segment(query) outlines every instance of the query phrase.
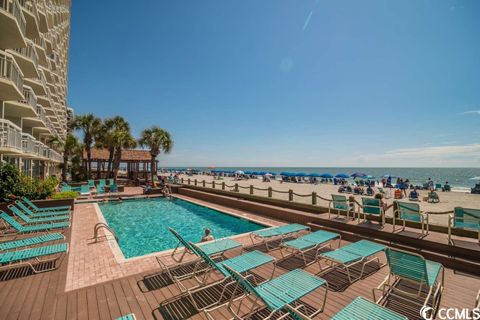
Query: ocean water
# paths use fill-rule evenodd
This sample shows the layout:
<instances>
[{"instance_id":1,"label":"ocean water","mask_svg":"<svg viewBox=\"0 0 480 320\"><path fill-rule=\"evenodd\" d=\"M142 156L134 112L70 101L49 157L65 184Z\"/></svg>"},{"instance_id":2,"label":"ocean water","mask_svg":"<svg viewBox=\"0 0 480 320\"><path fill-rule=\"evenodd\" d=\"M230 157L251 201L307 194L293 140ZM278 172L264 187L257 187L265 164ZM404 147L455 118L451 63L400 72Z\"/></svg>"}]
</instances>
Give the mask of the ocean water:
<instances>
[{"instance_id":1,"label":"ocean water","mask_svg":"<svg viewBox=\"0 0 480 320\"><path fill-rule=\"evenodd\" d=\"M167 230L171 227L188 241L199 242L204 232L204 228L209 228L216 239L257 230L265 227L250 221L225 214L211 209L178 199L169 200L161 198L162 199L151 199L131 200L119 202L100 203L99 206L105 219L110 227L114 230L119 239L119 245L125 257L129 258L174 248L178 242L174 236Z\"/></svg>"},{"instance_id":2,"label":"ocean water","mask_svg":"<svg viewBox=\"0 0 480 320\"><path fill-rule=\"evenodd\" d=\"M445 183L447 180L453 188L460 190L470 190L476 183L480 183L480 168L372 168L350 167L215 167L216 170L222 170L263 171L279 173L284 171L289 172L320 173L329 173L335 175L339 173L351 174L355 172L361 172L375 177L379 179L385 175L389 175L396 177L408 178L413 185L421 185L430 178L437 183ZM203 171L208 171L212 169L204 167L191 167L191 169L195 169Z\"/></svg>"}]
</instances>

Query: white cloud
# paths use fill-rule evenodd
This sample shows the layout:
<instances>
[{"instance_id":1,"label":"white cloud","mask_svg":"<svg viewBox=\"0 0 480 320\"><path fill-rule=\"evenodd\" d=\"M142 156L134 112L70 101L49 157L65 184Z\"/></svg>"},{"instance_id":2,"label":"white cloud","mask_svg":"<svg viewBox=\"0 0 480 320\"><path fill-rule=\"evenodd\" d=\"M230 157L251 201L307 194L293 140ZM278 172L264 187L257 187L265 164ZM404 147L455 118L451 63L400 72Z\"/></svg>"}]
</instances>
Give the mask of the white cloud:
<instances>
[{"instance_id":1,"label":"white cloud","mask_svg":"<svg viewBox=\"0 0 480 320\"><path fill-rule=\"evenodd\" d=\"M462 113L464 114L475 114L480 115L480 110L469 110L471 111L466 111Z\"/></svg>"}]
</instances>

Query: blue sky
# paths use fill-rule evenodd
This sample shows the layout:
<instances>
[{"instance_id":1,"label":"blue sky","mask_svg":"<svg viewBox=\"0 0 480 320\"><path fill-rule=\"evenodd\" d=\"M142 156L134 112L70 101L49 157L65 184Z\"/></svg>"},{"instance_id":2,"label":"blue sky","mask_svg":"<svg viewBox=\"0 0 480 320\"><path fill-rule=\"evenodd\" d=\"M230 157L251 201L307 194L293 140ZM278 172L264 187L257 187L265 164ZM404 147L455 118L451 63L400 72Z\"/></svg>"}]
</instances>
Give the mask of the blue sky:
<instances>
[{"instance_id":1,"label":"blue sky","mask_svg":"<svg viewBox=\"0 0 480 320\"><path fill-rule=\"evenodd\" d=\"M175 141L173 153L159 158L162 166L450 166L480 167L480 1L407 0L397 1L318 0L164 1L101 1L73 1L69 69L69 102L77 114L92 112L103 118L119 114L129 120L136 136L145 127L156 124L170 131Z\"/></svg>"}]
</instances>

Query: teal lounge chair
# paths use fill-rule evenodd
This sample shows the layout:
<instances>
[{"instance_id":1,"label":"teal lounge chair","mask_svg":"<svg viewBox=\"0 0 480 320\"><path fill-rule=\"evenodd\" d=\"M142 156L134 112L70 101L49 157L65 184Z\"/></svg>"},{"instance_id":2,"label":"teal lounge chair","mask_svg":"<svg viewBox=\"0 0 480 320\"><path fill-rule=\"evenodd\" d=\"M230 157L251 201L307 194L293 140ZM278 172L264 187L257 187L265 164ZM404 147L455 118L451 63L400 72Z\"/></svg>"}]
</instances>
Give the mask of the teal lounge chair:
<instances>
[{"instance_id":1,"label":"teal lounge chair","mask_svg":"<svg viewBox=\"0 0 480 320\"><path fill-rule=\"evenodd\" d=\"M478 232L478 240L480 245L480 209L476 209L459 207L455 207L453 213L449 218L448 231L448 239L449 243L452 243L451 238L451 232L452 228L471 230Z\"/></svg>"},{"instance_id":2,"label":"teal lounge chair","mask_svg":"<svg viewBox=\"0 0 480 320\"><path fill-rule=\"evenodd\" d=\"M234 283L230 278L231 274L226 269L226 267L230 268L241 274L247 274L252 270L270 263L273 263L272 272L270 278L273 277L275 270L275 258L256 250L237 256L227 260L216 262L209 256L198 246L190 242L190 244L194 252L201 257L203 261L209 266L209 269L200 273L193 271L193 279L197 282L196 286L188 288L185 287L182 282L178 282L180 288L187 292L192 299L197 310L204 310L215 305L222 300L228 286ZM222 292L218 301L212 303L206 306L198 306L195 301L193 295L200 290L204 290L210 287L218 285L219 283L223 283L224 285ZM221 276L221 280L215 281L207 285L207 282L215 273Z\"/></svg>"},{"instance_id":3,"label":"teal lounge chair","mask_svg":"<svg viewBox=\"0 0 480 320\"><path fill-rule=\"evenodd\" d=\"M117 320L136 320L136 318L134 314L132 313L130 314L124 315L116 319Z\"/></svg>"},{"instance_id":4,"label":"teal lounge chair","mask_svg":"<svg viewBox=\"0 0 480 320\"><path fill-rule=\"evenodd\" d=\"M223 255L227 251L233 249L242 247L242 244L238 242L231 239L221 239L219 240L213 240L215 241L197 245L208 255L211 256L219 255L219 254ZM185 255L187 253L195 254L193 249L187 241L179 234L172 228L167 228L174 236L178 241L177 245L171 254L172 259L177 262L182 262ZM179 259L176 258L175 255L180 248L184 249Z\"/></svg>"},{"instance_id":5,"label":"teal lounge chair","mask_svg":"<svg viewBox=\"0 0 480 320\"><path fill-rule=\"evenodd\" d=\"M255 244L255 239L261 239L261 243L265 243L267 250L271 250L268 245L269 242L274 240L280 238L281 243L285 237L304 231L309 231L310 227L299 224L289 224L287 225L254 231L250 233L250 237L253 244Z\"/></svg>"},{"instance_id":6,"label":"teal lounge chair","mask_svg":"<svg viewBox=\"0 0 480 320\"><path fill-rule=\"evenodd\" d=\"M380 262L379 258L375 255L380 252L385 250L386 246L382 245L366 240L360 240L360 241L349 244L333 251L320 254L318 261L321 273L328 269L332 268L345 270L347 274L349 282L351 283L362 278L364 271L366 265L374 261ZM350 268L358 264L362 265L362 269L360 274L357 279L353 279L350 272ZM322 261L326 261L327 267L322 267Z\"/></svg>"},{"instance_id":7,"label":"teal lounge chair","mask_svg":"<svg viewBox=\"0 0 480 320\"><path fill-rule=\"evenodd\" d=\"M34 260L38 263L43 263L52 262L57 260L68 252L68 244L64 243L45 246L37 247L16 251L9 251L4 253L0 253L0 270L16 268L22 266L27 266L31 268L34 273L46 272L57 268L56 263L48 264L51 267L37 269L35 265L29 261ZM44 257L53 257L54 258L44 259L40 259Z\"/></svg>"},{"instance_id":8,"label":"teal lounge chair","mask_svg":"<svg viewBox=\"0 0 480 320\"><path fill-rule=\"evenodd\" d=\"M16 250L23 247L28 247L41 244L48 242L60 240L65 240L64 234L56 233L46 234L38 236L26 238L10 241L0 243L0 251Z\"/></svg>"},{"instance_id":9,"label":"teal lounge chair","mask_svg":"<svg viewBox=\"0 0 480 320\"><path fill-rule=\"evenodd\" d=\"M64 185L63 185L60 187L61 191L61 192L65 192L72 191L72 187L70 185L66 184Z\"/></svg>"},{"instance_id":10,"label":"teal lounge chair","mask_svg":"<svg viewBox=\"0 0 480 320\"><path fill-rule=\"evenodd\" d=\"M385 214L382 203L381 199L372 198L368 198L362 197L362 207L361 205L362 213L364 218L363 221L367 220L366 216L373 216L380 217L382 228L385 224ZM360 221L360 217L361 215L359 211L358 217L358 221ZM359 209L360 211L360 207L359 205Z\"/></svg>"},{"instance_id":11,"label":"teal lounge chair","mask_svg":"<svg viewBox=\"0 0 480 320\"><path fill-rule=\"evenodd\" d=\"M106 185L106 180L104 179L99 179L99 184L96 186L105 187Z\"/></svg>"},{"instance_id":12,"label":"teal lounge chair","mask_svg":"<svg viewBox=\"0 0 480 320\"><path fill-rule=\"evenodd\" d=\"M80 195L85 196L90 196L91 194L90 189L88 185L81 185L80 188Z\"/></svg>"},{"instance_id":13,"label":"teal lounge chair","mask_svg":"<svg viewBox=\"0 0 480 320\"><path fill-rule=\"evenodd\" d=\"M287 314L287 307L293 308L292 304L318 289L323 288L325 291L323 302L321 307L308 317L312 318L322 312L326 302L328 290L328 285L327 281L300 269L296 269L266 282L255 287L243 276L238 272L226 265L223 267L230 275L247 294L241 297L240 306L242 306L244 300L248 300L252 307L248 307L248 311L245 315L240 314L240 307L233 306L233 299L223 305L233 314L235 319L245 319L249 318L257 311L265 306L269 309L270 313L262 319L272 319L276 314L280 318L285 318ZM206 311L207 319L215 319L210 313L221 306Z\"/></svg>"},{"instance_id":14,"label":"teal lounge chair","mask_svg":"<svg viewBox=\"0 0 480 320\"><path fill-rule=\"evenodd\" d=\"M109 185L111 185L115 184L114 181L114 179L109 179Z\"/></svg>"},{"instance_id":15,"label":"teal lounge chair","mask_svg":"<svg viewBox=\"0 0 480 320\"><path fill-rule=\"evenodd\" d=\"M16 233L21 233L42 232L46 232L57 229L63 229L69 227L71 223L65 222L45 224L26 225L22 225L12 217L0 210L0 217L8 229L14 229ZM0 236L5 236L9 234L2 233Z\"/></svg>"},{"instance_id":16,"label":"teal lounge chair","mask_svg":"<svg viewBox=\"0 0 480 320\"><path fill-rule=\"evenodd\" d=\"M419 304L423 307L428 306L432 308L432 315L435 315L444 286L444 267L439 263L427 260L420 255L395 249L387 248L386 251L387 261L390 271L385 279L373 292L375 301L380 304L384 303L391 296L400 299L406 300L415 304ZM381 296L377 300L375 296L375 291L381 291ZM406 284L406 286L398 287L399 280ZM423 289L428 287L428 293L424 297ZM418 302L418 300L423 300L423 304ZM403 289L408 287L408 291Z\"/></svg>"},{"instance_id":17,"label":"teal lounge chair","mask_svg":"<svg viewBox=\"0 0 480 320\"><path fill-rule=\"evenodd\" d=\"M69 220L71 216L67 215L60 215L48 217L31 217L27 215L14 205L9 205L8 208L17 216L27 224L48 223L62 221Z\"/></svg>"},{"instance_id":18,"label":"teal lounge chair","mask_svg":"<svg viewBox=\"0 0 480 320\"><path fill-rule=\"evenodd\" d=\"M41 212L35 213L29 208L21 201L16 201L15 204L18 207L26 214L33 218L36 217L46 217L55 216L70 215L71 211L61 211Z\"/></svg>"},{"instance_id":19,"label":"teal lounge chair","mask_svg":"<svg viewBox=\"0 0 480 320\"><path fill-rule=\"evenodd\" d=\"M61 211L71 210L71 206L59 206L47 207L41 208L35 205L32 201L25 197L22 197L22 201L26 203L32 210L32 211L36 213L39 212Z\"/></svg>"},{"instance_id":20,"label":"teal lounge chair","mask_svg":"<svg viewBox=\"0 0 480 320\"><path fill-rule=\"evenodd\" d=\"M355 215L353 209L353 207L351 206L349 201L346 196L342 195L338 195L332 194L332 200L329 204L328 218L330 219L331 210L333 209L336 210L337 214L337 218L339 218L340 212L344 212L346 216L347 219L349 219L350 212L352 212L352 219L354 219Z\"/></svg>"},{"instance_id":21,"label":"teal lounge chair","mask_svg":"<svg viewBox=\"0 0 480 320\"><path fill-rule=\"evenodd\" d=\"M88 187L91 188L95 188L95 184L94 180L88 180L87 183Z\"/></svg>"},{"instance_id":22,"label":"teal lounge chair","mask_svg":"<svg viewBox=\"0 0 480 320\"><path fill-rule=\"evenodd\" d=\"M316 250L314 262L318 259L318 256L322 249L328 246L331 248L331 241L338 238L338 242L337 249L340 244L341 238L340 234L326 231L322 230L319 230L290 241L284 242L282 246L288 254L289 251L294 256L301 255L306 266L308 264L306 259L305 252L312 250ZM283 257L283 250L282 255Z\"/></svg>"},{"instance_id":23,"label":"teal lounge chair","mask_svg":"<svg viewBox=\"0 0 480 320\"><path fill-rule=\"evenodd\" d=\"M420 205L417 203L394 201L394 206L393 225L392 232L396 232L396 220L402 221L403 225L402 231L405 227L406 221L410 221L414 222L421 223L422 233L422 237L428 235L429 231L429 216L428 212L422 212L420 209Z\"/></svg>"},{"instance_id":24,"label":"teal lounge chair","mask_svg":"<svg viewBox=\"0 0 480 320\"><path fill-rule=\"evenodd\" d=\"M331 319L334 320L353 320L351 319L360 320L408 320L408 318L393 311L370 301L362 297L358 297L348 305L341 310Z\"/></svg>"}]
</instances>

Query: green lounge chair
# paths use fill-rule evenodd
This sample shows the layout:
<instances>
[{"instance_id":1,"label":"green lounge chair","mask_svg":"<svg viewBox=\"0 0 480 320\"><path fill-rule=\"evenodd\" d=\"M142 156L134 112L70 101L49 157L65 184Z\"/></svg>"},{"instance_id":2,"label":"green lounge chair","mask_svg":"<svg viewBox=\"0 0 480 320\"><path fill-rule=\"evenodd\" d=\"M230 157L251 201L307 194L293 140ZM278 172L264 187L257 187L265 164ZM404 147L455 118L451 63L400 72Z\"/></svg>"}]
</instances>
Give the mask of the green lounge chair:
<instances>
[{"instance_id":1,"label":"green lounge chair","mask_svg":"<svg viewBox=\"0 0 480 320\"><path fill-rule=\"evenodd\" d=\"M99 187L97 186L104 187L106 186L106 180L104 179L99 179L99 184L96 186Z\"/></svg>"},{"instance_id":2,"label":"green lounge chair","mask_svg":"<svg viewBox=\"0 0 480 320\"><path fill-rule=\"evenodd\" d=\"M354 219L355 215L353 209L353 207L351 206L349 201L346 196L342 195L338 195L332 194L332 200L329 204L328 218L330 219L331 211L332 209L336 210L337 214L337 218L339 218L340 212L344 212L346 216L347 219L350 219L349 215L351 211L352 213L352 219Z\"/></svg>"},{"instance_id":3,"label":"green lounge chair","mask_svg":"<svg viewBox=\"0 0 480 320\"><path fill-rule=\"evenodd\" d=\"M394 201L394 206L393 225L392 232L396 232L396 220L402 221L403 225L402 231L405 227L406 221L411 221L421 223L422 233L422 237L428 235L429 231L429 216L428 212L422 212L420 209L420 205L417 203Z\"/></svg>"},{"instance_id":4,"label":"green lounge chair","mask_svg":"<svg viewBox=\"0 0 480 320\"><path fill-rule=\"evenodd\" d=\"M114 179L109 179L109 185L111 185L115 184Z\"/></svg>"},{"instance_id":5,"label":"green lounge chair","mask_svg":"<svg viewBox=\"0 0 480 320\"><path fill-rule=\"evenodd\" d=\"M366 240L360 240L360 241L349 244L333 251L320 254L318 261L321 272L331 268L340 269L344 269L346 272L348 277L349 283L351 283L362 278L364 271L366 265L374 261L380 262L379 258L375 256L378 253L385 250L386 246L382 245ZM360 274L357 279L353 279L350 272L350 268L359 264L363 266ZM322 262L324 259L327 263L327 267L322 267Z\"/></svg>"},{"instance_id":6,"label":"green lounge chair","mask_svg":"<svg viewBox=\"0 0 480 320\"><path fill-rule=\"evenodd\" d=\"M451 236L451 229L454 228L470 230L476 231L478 234L478 240L480 245L480 209L476 209L459 207L455 207L453 213L449 218L448 231L448 239L449 243L452 243Z\"/></svg>"},{"instance_id":7,"label":"green lounge chair","mask_svg":"<svg viewBox=\"0 0 480 320\"><path fill-rule=\"evenodd\" d=\"M223 255L227 251L233 249L242 247L242 244L238 242L231 239L222 239L218 240L213 240L215 241L197 245L209 256L214 256L219 254ZM188 242L179 234L174 229L169 227L168 229L174 236L178 241L177 245L171 254L172 259L177 262L182 262L184 257L187 252L193 254L194 254L194 251ZM181 255L179 259L176 258L175 255L178 250L182 248L183 245L183 250Z\"/></svg>"},{"instance_id":8,"label":"green lounge chair","mask_svg":"<svg viewBox=\"0 0 480 320\"><path fill-rule=\"evenodd\" d=\"M56 261L57 260L68 252L68 244L64 243L45 246L37 247L16 251L9 251L4 253L0 253L0 270L16 268L22 266L27 266L31 268L34 273L46 272L57 268L56 263L51 263L51 267L38 269L29 261L34 260L38 263L44 263ZM43 260L42 257L55 256L52 258Z\"/></svg>"},{"instance_id":9,"label":"green lounge chair","mask_svg":"<svg viewBox=\"0 0 480 320\"><path fill-rule=\"evenodd\" d=\"M348 305L338 312L331 320L351 320L353 319L358 320L408 320L408 318L393 311L368 300L362 297L358 297Z\"/></svg>"},{"instance_id":10,"label":"green lounge chair","mask_svg":"<svg viewBox=\"0 0 480 320\"><path fill-rule=\"evenodd\" d=\"M95 184L94 180L88 180L87 183L88 187L91 188L95 188Z\"/></svg>"},{"instance_id":11,"label":"green lounge chair","mask_svg":"<svg viewBox=\"0 0 480 320\"><path fill-rule=\"evenodd\" d=\"M31 217L27 215L14 205L9 205L8 208L17 216L27 224L47 223L63 221L71 219L69 215L61 215L46 217Z\"/></svg>"},{"instance_id":12,"label":"green lounge chair","mask_svg":"<svg viewBox=\"0 0 480 320\"><path fill-rule=\"evenodd\" d=\"M16 201L15 204L18 207L25 213L31 217L33 218L36 217L46 217L55 216L70 215L71 212L69 210L67 211L57 211L45 212L41 212L35 213L29 208L21 201Z\"/></svg>"},{"instance_id":13,"label":"green lounge chair","mask_svg":"<svg viewBox=\"0 0 480 320\"><path fill-rule=\"evenodd\" d=\"M285 242L282 245L285 249L286 252L291 252L293 256L297 255L301 255L306 266L308 264L306 259L305 252L309 251L313 249L317 251L313 263L317 260L318 256L322 249L328 246L331 248L331 241L338 238L338 248L340 244L341 238L340 234L326 231L322 230L319 230L293 240ZM283 250L282 255L283 257Z\"/></svg>"},{"instance_id":14,"label":"green lounge chair","mask_svg":"<svg viewBox=\"0 0 480 320\"><path fill-rule=\"evenodd\" d=\"M65 238L62 234L58 233L54 233L50 234L46 234L39 236L32 237L26 238L10 241L0 243L0 251L15 250L24 247L28 247L41 244L48 242L60 240L65 240Z\"/></svg>"},{"instance_id":15,"label":"green lounge chair","mask_svg":"<svg viewBox=\"0 0 480 320\"><path fill-rule=\"evenodd\" d=\"M387 262L390 269L389 273L385 279L373 292L375 301L380 304L386 301L389 296L409 301L415 304L419 304L425 307L428 305L432 308L432 314L435 315L444 286L444 267L439 263L427 260L420 255L395 249L387 248L386 250ZM418 303L418 299L422 299L422 292L425 287L428 288L428 292L422 304ZM401 281L413 285L407 285L408 291L402 289L406 287L399 288L397 285ZM375 296L375 291L381 291L381 296L377 300ZM418 286L418 290L413 290L415 285Z\"/></svg>"},{"instance_id":16,"label":"green lounge chair","mask_svg":"<svg viewBox=\"0 0 480 320\"><path fill-rule=\"evenodd\" d=\"M124 315L118 318L115 319L117 320L136 320L136 318L134 314L132 313L130 314Z\"/></svg>"},{"instance_id":17,"label":"green lounge chair","mask_svg":"<svg viewBox=\"0 0 480 320\"><path fill-rule=\"evenodd\" d=\"M88 185L81 185L80 188L80 195L85 196L90 196L91 194L90 189Z\"/></svg>"},{"instance_id":18,"label":"green lounge chair","mask_svg":"<svg viewBox=\"0 0 480 320\"><path fill-rule=\"evenodd\" d=\"M61 192L65 192L72 191L72 187L70 185L64 184L66 185L62 185L61 188Z\"/></svg>"},{"instance_id":19,"label":"green lounge chair","mask_svg":"<svg viewBox=\"0 0 480 320\"><path fill-rule=\"evenodd\" d=\"M61 206L47 207L41 208L35 205L32 201L25 197L22 197L22 201L26 203L32 210L32 211L36 213L39 212L61 211L71 210L71 206Z\"/></svg>"},{"instance_id":20,"label":"green lounge chair","mask_svg":"<svg viewBox=\"0 0 480 320\"><path fill-rule=\"evenodd\" d=\"M280 238L281 243L285 237L304 231L310 231L310 227L299 224L289 224L287 225L254 231L250 233L250 237L253 244L255 244L255 239L261 239L261 243L265 243L267 250L271 250L268 245L269 242L274 240Z\"/></svg>"},{"instance_id":21,"label":"green lounge chair","mask_svg":"<svg viewBox=\"0 0 480 320\"><path fill-rule=\"evenodd\" d=\"M362 197L362 205L361 207L364 219L363 218L363 222L367 220L366 216L373 216L380 217L382 228L385 224L385 214L382 203L381 199L372 198L368 198ZM358 221L360 221L360 217L361 215L359 211L358 217ZM359 209L360 211L360 207L359 205Z\"/></svg>"},{"instance_id":22,"label":"green lounge chair","mask_svg":"<svg viewBox=\"0 0 480 320\"><path fill-rule=\"evenodd\" d=\"M209 256L198 246L190 242L190 244L194 252L201 257L203 261L209 266L209 270L200 272L200 274L194 271L193 276L197 283L197 285L188 289L180 282L178 282L180 288L187 292L192 299L197 310L203 310L211 307L221 301L229 285L233 284L235 282L230 281L230 274L225 267L229 267L242 275L248 273L252 270L270 263L273 263L272 272L270 278L273 277L275 270L275 258L256 250L225 260L218 262L216 262ZM220 297L217 301L205 306L198 306L193 297L194 293L219 284L220 283L225 283ZM207 280L215 273L219 274L222 278L221 280L213 282L207 285Z\"/></svg>"},{"instance_id":23,"label":"green lounge chair","mask_svg":"<svg viewBox=\"0 0 480 320\"><path fill-rule=\"evenodd\" d=\"M435 190L438 191L442 190L442 185L440 184L435 184Z\"/></svg>"},{"instance_id":24,"label":"green lounge chair","mask_svg":"<svg viewBox=\"0 0 480 320\"><path fill-rule=\"evenodd\" d=\"M18 233L44 232L45 232L57 229L63 229L69 227L71 223L65 222L45 224L26 225L22 225L12 217L0 210L0 217L4 222L8 229L12 228ZM2 233L0 236L5 236L7 235Z\"/></svg>"},{"instance_id":25,"label":"green lounge chair","mask_svg":"<svg viewBox=\"0 0 480 320\"><path fill-rule=\"evenodd\" d=\"M264 305L269 309L270 313L262 319L272 319L277 313L280 318L284 318L288 315L287 307L293 308L292 304L297 301L320 288L324 288L325 292L323 302L321 307L308 317L312 318L322 312L326 302L328 290L328 285L327 281L300 269L296 269L266 282L255 287L243 276L238 272L226 265L223 267L230 275L247 294L241 297L240 306L243 304L243 300L249 300L251 306L245 315L240 315L240 307L235 307L232 300L224 304L233 315L235 319L245 319L249 318ZM215 319L210 313L222 306L206 311L207 319Z\"/></svg>"}]
</instances>

